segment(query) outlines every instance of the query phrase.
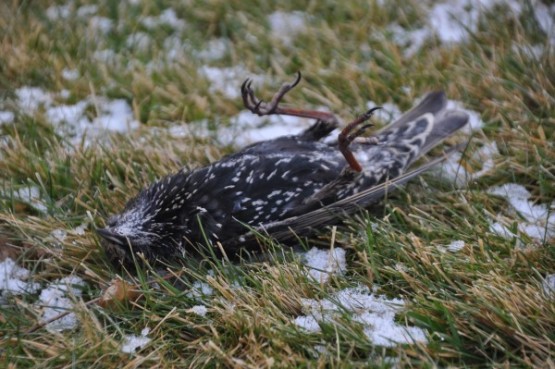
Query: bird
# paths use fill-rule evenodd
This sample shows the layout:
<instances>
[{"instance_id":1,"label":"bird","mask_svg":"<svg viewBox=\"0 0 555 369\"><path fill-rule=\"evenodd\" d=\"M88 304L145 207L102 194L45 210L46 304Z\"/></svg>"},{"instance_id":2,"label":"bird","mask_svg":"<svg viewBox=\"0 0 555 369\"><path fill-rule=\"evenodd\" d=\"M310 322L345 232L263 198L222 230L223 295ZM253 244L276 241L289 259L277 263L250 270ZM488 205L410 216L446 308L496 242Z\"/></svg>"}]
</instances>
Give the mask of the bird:
<instances>
[{"instance_id":1,"label":"bird","mask_svg":"<svg viewBox=\"0 0 555 369\"><path fill-rule=\"evenodd\" d=\"M252 87L252 80L246 79L240 88L244 106L258 116L285 115L315 119L315 123L297 135L288 135L251 144L238 151L208 165L191 170L183 169L168 175L140 191L136 196L129 200L122 211L108 219L104 228L96 228L108 257L115 265L131 265L139 254L149 262L187 257L202 245L234 255L242 249L254 249L261 246L260 235L266 235L277 241L286 243L301 235L309 235L324 226L339 222L356 212L372 207L388 193L441 162L448 153L407 172L411 165L434 147L466 125L469 118L465 112L447 109L447 97L442 91L429 92L418 104L395 121L369 136L365 134L373 124L367 123L379 106L369 110L342 128L335 139L329 136L339 128L340 120L333 113L281 106L282 98L301 81L300 71L292 83L284 83L268 102L258 99Z\"/></svg>"}]
</instances>

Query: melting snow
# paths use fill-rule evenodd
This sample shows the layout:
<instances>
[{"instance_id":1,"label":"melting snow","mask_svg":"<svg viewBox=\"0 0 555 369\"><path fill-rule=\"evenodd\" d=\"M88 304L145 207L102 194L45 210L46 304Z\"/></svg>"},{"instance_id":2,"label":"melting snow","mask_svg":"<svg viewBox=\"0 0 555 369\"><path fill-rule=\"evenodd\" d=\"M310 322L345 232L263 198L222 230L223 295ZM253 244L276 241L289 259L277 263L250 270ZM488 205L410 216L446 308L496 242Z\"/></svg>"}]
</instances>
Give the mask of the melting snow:
<instances>
[{"instance_id":1,"label":"melting snow","mask_svg":"<svg viewBox=\"0 0 555 369\"><path fill-rule=\"evenodd\" d=\"M487 193L502 197L510 204L512 210L516 211L524 220L516 219L512 219L512 222L518 221L518 230L539 241L555 237L555 200L551 205L543 204L535 204L529 200L531 196L530 192L522 185L511 183L490 188ZM515 235L502 223L499 221L491 222L490 227L491 231L505 238L513 238Z\"/></svg>"},{"instance_id":2,"label":"melting snow","mask_svg":"<svg viewBox=\"0 0 555 369\"><path fill-rule=\"evenodd\" d=\"M148 16L141 19L140 21L142 25L149 29L157 28L163 25L168 26L176 30L181 30L185 28L187 23L182 19L178 18L174 10L170 8L163 10L160 15L156 17L152 16Z\"/></svg>"},{"instance_id":3,"label":"melting snow","mask_svg":"<svg viewBox=\"0 0 555 369\"><path fill-rule=\"evenodd\" d=\"M4 124L5 123L12 123L15 117L14 113L10 111L0 111L0 125Z\"/></svg>"},{"instance_id":4,"label":"melting snow","mask_svg":"<svg viewBox=\"0 0 555 369\"><path fill-rule=\"evenodd\" d=\"M282 41L284 45L288 46L292 45L295 37L306 30L306 14L299 11L295 11L290 13L279 11L277 11L267 16L267 18L271 31L273 37Z\"/></svg>"},{"instance_id":5,"label":"melting snow","mask_svg":"<svg viewBox=\"0 0 555 369\"><path fill-rule=\"evenodd\" d=\"M40 287L38 283L30 282L26 282L30 275L30 271L17 265L11 258L7 258L0 262L0 302L2 302L2 298L11 295L19 295L27 293L36 293Z\"/></svg>"},{"instance_id":6,"label":"melting snow","mask_svg":"<svg viewBox=\"0 0 555 369\"><path fill-rule=\"evenodd\" d=\"M446 160L439 165L435 170L438 175L445 180L454 184L456 187L461 188L465 186L470 182L483 176L495 167L493 158L499 153L495 142L491 142L484 145L473 153L471 160L482 163L482 168L475 172L469 172L459 163L462 158L462 154L457 152L453 154Z\"/></svg>"},{"instance_id":7,"label":"melting snow","mask_svg":"<svg viewBox=\"0 0 555 369\"><path fill-rule=\"evenodd\" d=\"M208 311L207 307L203 305L196 305L189 309L190 313L191 312L198 315L203 317L206 316L206 315Z\"/></svg>"},{"instance_id":8,"label":"melting snow","mask_svg":"<svg viewBox=\"0 0 555 369\"><path fill-rule=\"evenodd\" d=\"M396 104L387 102L382 104L377 104L372 101L368 101L366 105L369 110L380 105L383 108L373 112L373 116L386 123L392 122L398 119L402 114L399 108Z\"/></svg>"},{"instance_id":9,"label":"melting snow","mask_svg":"<svg viewBox=\"0 0 555 369\"><path fill-rule=\"evenodd\" d=\"M308 275L316 281L320 283L326 283L331 275L343 275L346 269L346 265L345 250L341 248L338 248L323 250L313 247L312 249L302 255L305 265L309 268Z\"/></svg>"},{"instance_id":10,"label":"melting snow","mask_svg":"<svg viewBox=\"0 0 555 369\"><path fill-rule=\"evenodd\" d=\"M12 193L3 193L2 196L13 196L13 198L25 203L31 206L38 211L42 213L46 213L48 209L41 196L39 188L36 186L26 186L13 191Z\"/></svg>"},{"instance_id":11,"label":"melting snow","mask_svg":"<svg viewBox=\"0 0 555 369\"><path fill-rule=\"evenodd\" d=\"M70 297L81 297L81 288L85 285L81 278L74 276L70 276L58 280L52 283L46 288L42 290L39 299L39 304L43 306L43 310L41 320L45 322L73 309L74 305ZM46 325L47 331L56 332L72 329L77 325L77 316L72 312L64 316L51 322Z\"/></svg>"},{"instance_id":12,"label":"melting snow","mask_svg":"<svg viewBox=\"0 0 555 369\"><path fill-rule=\"evenodd\" d=\"M248 76L253 81L253 85L256 86L262 84L264 80L263 77L257 76L252 76L244 67L239 65L234 67L222 68L206 66L199 68L199 73L202 74L210 81L211 85L209 89L210 92L220 92L225 96L231 99L236 99L240 97L240 87Z\"/></svg>"},{"instance_id":13,"label":"melting snow","mask_svg":"<svg viewBox=\"0 0 555 369\"><path fill-rule=\"evenodd\" d=\"M425 331L417 327L410 327L395 322L395 315L402 309L404 302L400 299L388 299L382 296L376 296L370 293L368 288L364 286L359 286L354 288L348 288L337 292L330 298L321 300L307 299L302 299L303 311L306 315L297 317L294 322L298 326L310 332L318 332L320 328L318 323L333 323L334 317L343 314L351 314L352 320L362 324L366 336L376 345L391 347L397 344L408 344L418 342L427 342Z\"/></svg>"},{"instance_id":14,"label":"melting snow","mask_svg":"<svg viewBox=\"0 0 555 369\"><path fill-rule=\"evenodd\" d=\"M146 336L150 333L150 329L147 327L142 330L140 336L132 335L128 335L124 336L124 339L121 347L121 351L125 353L134 353L138 350L141 349L148 344L152 340Z\"/></svg>"},{"instance_id":15,"label":"melting snow","mask_svg":"<svg viewBox=\"0 0 555 369\"><path fill-rule=\"evenodd\" d=\"M546 276L542 282L542 288L544 292L545 295L550 298L555 298L555 274L551 274Z\"/></svg>"},{"instance_id":16,"label":"melting snow","mask_svg":"<svg viewBox=\"0 0 555 369\"><path fill-rule=\"evenodd\" d=\"M57 105L53 103L53 95L39 88L29 87L23 87L16 90L17 102L20 109L30 115L34 114L41 106L44 110L45 116L56 128L59 134L72 136L74 143L79 144L84 136L97 137L108 131L125 132L139 127L139 122L133 119L133 113L128 103L122 99L109 100L103 97L90 97L71 105ZM92 107L98 115L91 120L86 116L86 110Z\"/></svg>"},{"instance_id":17,"label":"melting snow","mask_svg":"<svg viewBox=\"0 0 555 369\"><path fill-rule=\"evenodd\" d=\"M395 42L404 48L404 56L409 59L417 52L432 35L436 35L443 44L466 42L472 33L477 32L480 18L483 13L490 11L496 6L506 6L516 18L522 13L522 5L518 1L496 0L484 0L480 1L464 0L450 0L436 3L428 9L428 13L426 17L429 21L425 27L411 30L406 30L396 24L392 25L388 29L392 34ZM534 4L534 13L539 24L548 35L553 35L553 13L555 13L555 5L549 9L537 0Z\"/></svg>"}]
</instances>

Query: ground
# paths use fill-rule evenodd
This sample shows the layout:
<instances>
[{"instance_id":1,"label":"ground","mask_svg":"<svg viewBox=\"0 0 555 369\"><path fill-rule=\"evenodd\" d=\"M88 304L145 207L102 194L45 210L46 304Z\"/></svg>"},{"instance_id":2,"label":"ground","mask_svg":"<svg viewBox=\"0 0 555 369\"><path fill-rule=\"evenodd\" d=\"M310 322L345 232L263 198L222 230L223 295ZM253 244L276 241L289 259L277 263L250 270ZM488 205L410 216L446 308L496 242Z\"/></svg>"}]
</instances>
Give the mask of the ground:
<instances>
[{"instance_id":1,"label":"ground","mask_svg":"<svg viewBox=\"0 0 555 369\"><path fill-rule=\"evenodd\" d=\"M554 367L555 333L555 6L552 1L466 0L418 1L270 2L239 1L45 0L37 2L4 1L0 5L0 333L0 365L7 368L99 367L254 367ZM259 96L269 98L282 82L290 81L301 70L304 81L284 99L292 106L331 110L347 121L377 104L385 108L373 121L383 126L428 92L440 89L448 93L450 107L469 112L471 125L447 144L463 143L463 149L439 168L389 197L380 209L353 217L345 225L323 229L318 238L300 240L295 251L275 245L266 259L233 263L226 260L184 260L185 266L171 265L162 271L144 266L134 275L116 270L108 261L94 231L142 187L181 167L194 168L211 162L250 142L298 131L311 122L295 119L254 117L243 109L238 89L245 78L251 78Z\"/></svg>"}]
</instances>

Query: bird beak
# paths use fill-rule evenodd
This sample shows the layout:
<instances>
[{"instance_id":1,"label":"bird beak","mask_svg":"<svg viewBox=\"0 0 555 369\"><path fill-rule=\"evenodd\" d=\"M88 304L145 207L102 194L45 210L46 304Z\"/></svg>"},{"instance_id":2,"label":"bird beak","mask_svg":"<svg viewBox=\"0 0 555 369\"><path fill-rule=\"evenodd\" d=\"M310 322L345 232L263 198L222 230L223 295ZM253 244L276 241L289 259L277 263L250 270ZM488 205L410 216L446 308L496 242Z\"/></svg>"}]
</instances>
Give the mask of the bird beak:
<instances>
[{"instance_id":1,"label":"bird beak","mask_svg":"<svg viewBox=\"0 0 555 369\"><path fill-rule=\"evenodd\" d=\"M125 245L122 239L122 237L115 233L109 228L97 228L96 231L100 236L106 240L115 244L124 246Z\"/></svg>"}]
</instances>

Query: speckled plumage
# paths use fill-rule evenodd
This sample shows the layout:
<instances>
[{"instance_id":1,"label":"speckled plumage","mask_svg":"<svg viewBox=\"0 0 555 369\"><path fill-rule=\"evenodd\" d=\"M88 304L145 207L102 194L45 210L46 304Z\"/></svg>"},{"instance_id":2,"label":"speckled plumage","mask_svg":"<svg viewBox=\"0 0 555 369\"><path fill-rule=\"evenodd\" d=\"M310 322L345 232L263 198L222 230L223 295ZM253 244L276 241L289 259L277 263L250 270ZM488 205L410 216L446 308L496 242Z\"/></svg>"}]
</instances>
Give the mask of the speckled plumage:
<instances>
[{"instance_id":1,"label":"speckled plumage","mask_svg":"<svg viewBox=\"0 0 555 369\"><path fill-rule=\"evenodd\" d=\"M227 243L234 251L240 247L248 226L271 232L273 224L285 224L297 231L306 231L290 226L297 224L319 225L318 219L308 218L338 204L349 203L349 198L357 198L357 207L367 207L379 200L379 196L371 195L372 189L388 180L394 185L397 177L404 182L409 178L400 176L408 166L434 146L466 124L467 116L463 113L445 110L446 99L443 93L437 92L428 95L419 105L395 122L373 136L371 140L354 140L349 147L363 169L360 173L346 170L346 161L336 142L323 141L337 125L335 121L319 121L299 135L282 137L253 144L210 165L187 172L183 170L164 178L142 191L128 203L122 213L111 218L107 223L107 227L98 231L103 238L108 255L116 262L130 262L131 251L143 253L147 259L168 258L182 255L195 244L220 242L225 250ZM328 224L335 216L323 216L321 224ZM342 206L338 209L356 209L351 206Z\"/></svg>"}]
</instances>

